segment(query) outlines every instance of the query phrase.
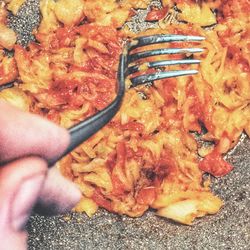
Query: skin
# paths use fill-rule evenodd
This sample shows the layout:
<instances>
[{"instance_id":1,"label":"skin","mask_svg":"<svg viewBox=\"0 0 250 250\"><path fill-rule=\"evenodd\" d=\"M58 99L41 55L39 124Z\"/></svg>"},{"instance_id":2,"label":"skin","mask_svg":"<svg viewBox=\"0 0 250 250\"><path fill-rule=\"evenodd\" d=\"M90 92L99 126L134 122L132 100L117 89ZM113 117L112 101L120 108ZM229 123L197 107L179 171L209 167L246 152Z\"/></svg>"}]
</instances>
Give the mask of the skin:
<instances>
[{"instance_id":1,"label":"skin","mask_svg":"<svg viewBox=\"0 0 250 250\"><path fill-rule=\"evenodd\" d=\"M60 175L59 171L54 167L49 170L46 161L60 154L65 150L69 142L69 135L67 131L44 119L35 115L23 112L0 100L0 243L0 249L9 249L20 250L27 249L27 233L25 230L25 226L30 215L33 210L44 215L52 215L64 213L71 210L80 199L81 194L77 187Z\"/></svg>"}]
</instances>

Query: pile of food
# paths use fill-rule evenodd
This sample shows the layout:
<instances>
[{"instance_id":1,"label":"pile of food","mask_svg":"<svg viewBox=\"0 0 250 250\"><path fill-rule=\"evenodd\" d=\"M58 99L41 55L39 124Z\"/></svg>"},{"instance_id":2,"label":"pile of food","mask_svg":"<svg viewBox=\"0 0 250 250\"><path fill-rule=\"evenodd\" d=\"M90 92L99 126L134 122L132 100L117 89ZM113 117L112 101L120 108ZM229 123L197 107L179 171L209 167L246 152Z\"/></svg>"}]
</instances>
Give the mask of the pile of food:
<instances>
[{"instance_id":1,"label":"pile of food","mask_svg":"<svg viewBox=\"0 0 250 250\"><path fill-rule=\"evenodd\" d=\"M110 0L40 0L40 7L42 19L38 28L33 32L36 39L25 48L16 44L15 33L7 27L7 8L15 14L25 0L2 1L0 9L0 85L14 83L13 87L0 91L0 98L6 100L24 110L39 114L67 128L85 119L106 107L115 97L119 56L126 41L134 37L153 34L180 34L205 36L206 40L197 45L205 50L202 54L195 55L191 54L175 55L169 58L194 58L202 60L201 65L192 67L199 70L198 75L156 81L151 84L136 87L128 86L121 108L110 123L58 163L62 174L77 184L82 192L82 200L74 209L78 212L84 212L91 216L101 207L111 212L136 217L140 216L151 207L157 214L185 224L191 224L196 217L217 213L224 203L210 191L210 180L204 172L219 177L228 173L234 168L223 159L226 153L236 145L243 131L250 135L250 0L216 0L198 1L162 0L162 6L150 5L150 1ZM149 8L145 21L157 23L159 27L136 34L129 30L126 24L135 15L138 8ZM194 44L174 43L170 47L186 47ZM6 50L14 50L14 56L10 57L6 55ZM188 66L177 66L178 70Z\"/></svg>"}]
</instances>

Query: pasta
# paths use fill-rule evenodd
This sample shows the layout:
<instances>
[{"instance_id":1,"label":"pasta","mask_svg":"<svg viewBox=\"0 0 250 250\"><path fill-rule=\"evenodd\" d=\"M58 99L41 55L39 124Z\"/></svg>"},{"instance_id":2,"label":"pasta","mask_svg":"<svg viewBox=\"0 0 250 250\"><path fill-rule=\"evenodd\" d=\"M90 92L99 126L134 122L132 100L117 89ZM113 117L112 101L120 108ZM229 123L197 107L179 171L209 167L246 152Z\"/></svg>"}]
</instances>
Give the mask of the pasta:
<instances>
[{"instance_id":1,"label":"pasta","mask_svg":"<svg viewBox=\"0 0 250 250\"><path fill-rule=\"evenodd\" d=\"M139 36L162 33L200 35L207 39L200 44L205 52L197 56L202 60L201 66L192 66L200 71L198 75L157 81L150 85L133 88L128 85L122 106L111 122L57 164L63 175L78 184L83 196L81 201L74 210L91 216L101 207L109 211L134 217L140 216L150 208L156 210L156 214L184 224L191 224L195 218L217 213L223 205L222 200L210 191L210 179L204 179L202 175L206 172L216 177L224 176L234 168L222 158L229 150L235 146L243 132L250 133L250 76L249 72L250 54L250 31L249 18L250 2L241 0L192 1L164 0L162 8L151 7L146 18L148 22L159 22L159 28L141 32ZM67 128L94 114L108 105L115 98L117 69L121 52L125 41L139 35L127 30L124 24L133 14L132 8L146 8L150 1L80 0L75 1L59 0L40 0L42 22L34 33L38 42L31 42L27 50L19 45L14 45L14 58L7 58L0 53L0 85L17 79L16 87L0 91L0 97L25 110L39 114ZM195 139L195 132L204 142L209 142L209 146L204 146ZM191 54L173 56L170 58L194 58ZM174 43L166 46L192 46L192 44L178 44ZM0 45L8 49L13 48L0 41Z\"/></svg>"}]
</instances>

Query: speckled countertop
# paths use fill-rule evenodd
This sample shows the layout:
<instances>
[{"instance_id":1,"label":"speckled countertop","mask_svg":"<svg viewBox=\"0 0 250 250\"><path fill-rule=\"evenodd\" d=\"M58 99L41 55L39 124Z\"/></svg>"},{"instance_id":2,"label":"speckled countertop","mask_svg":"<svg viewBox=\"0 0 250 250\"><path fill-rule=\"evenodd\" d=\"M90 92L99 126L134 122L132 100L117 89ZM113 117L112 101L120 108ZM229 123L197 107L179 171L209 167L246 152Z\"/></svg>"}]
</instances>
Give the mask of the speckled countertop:
<instances>
[{"instance_id":1,"label":"speckled countertop","mask_svg":"<svg viewBox=\"0 0 250 250\"><path fill-rule=\"evenodd\" d=\"M101 249L133 249L137 250L144 249L184 249L200 249L204 250L209 249L225 249L250 250L250 161L249 157L250 145L250 140L245 138L235 150L228 157L229 160L235 167L234 171L224 178L214 179L213 186L214 192L224 199L225 205L223 209L216 215L212 216L208 216L199 220L192 226L184 226L176 224L164 218L157 217L151 212L146 213L142 218L134 219L123 216L115 215L102 211L98 212L93 218L89 219L87 216L79 214L69 214L70 220L66 221L65 216L49 217L33 216L30 221L27 228L29 233L29 249L32 250L50 250ZM38 4L39 0L28 0L25 8L22 8L17 17L10 17L11 25L19 34L19 41L24 44L31 39L30 33L35 26L39 23ZM130 23L130 27L134 29L140 29L143 25L140 18ZM159 1L152 1L156 3Z\"/></svg>"}]
</instances>

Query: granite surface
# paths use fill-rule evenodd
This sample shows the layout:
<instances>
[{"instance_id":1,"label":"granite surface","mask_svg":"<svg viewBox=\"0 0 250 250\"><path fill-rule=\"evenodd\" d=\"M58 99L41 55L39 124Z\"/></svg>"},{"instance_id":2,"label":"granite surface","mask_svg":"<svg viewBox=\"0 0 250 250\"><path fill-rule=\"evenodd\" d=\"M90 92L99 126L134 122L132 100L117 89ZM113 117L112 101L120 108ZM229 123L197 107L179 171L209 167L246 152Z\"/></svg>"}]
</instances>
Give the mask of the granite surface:
<instances>
[{"instance_id":1,"label":"granite surface","mask_svg":"<svg viewBox=\"0 0 250 250\"><path fill-rule=\"evenodd\" d=\"M250 206L250 162L249 158L250 140L244 137L242 141L233 152L228 155L228 159L235 167L234 171L225 177L213 180L213 189L215 193L222 197L225 202L224 208L216 215L212 216L208 216L199 220L192 226L185 226L176 224L164 218L156 217L151 210L141 218L135 219L129 218L125 216L114 215L103 211L98 212L94 217L90 219L86 216L81 214L70 214L66 216L49 217L33 216L30 221L27 227L29 234L29 249L40 250L62 250L85 249L133 249L137 250L144 249L200 249L204 250L221 249L225 249L250 250L250 218L249 214ZM10 26L15 28L18 34L19 42L25 46L29 40L34 39L30 32L36 27L39 22L39 0L28 0L25 6L21 9L16 17L10 16ZM146 12L141 12L138 17L128 24L131 29L138 30L144 29L143 18ZM153 1L153 4L158 4L160 1ZM150 24L152 27L156 24Z\"/></svg>"}]
</instances>

